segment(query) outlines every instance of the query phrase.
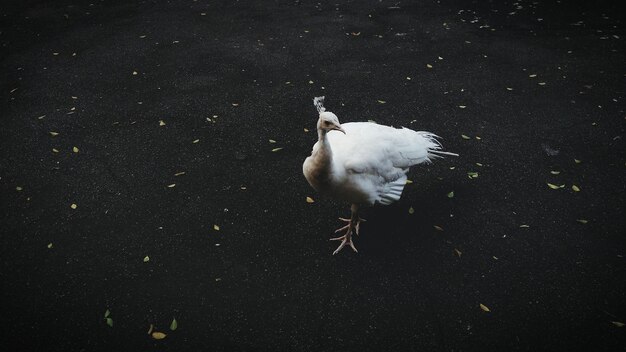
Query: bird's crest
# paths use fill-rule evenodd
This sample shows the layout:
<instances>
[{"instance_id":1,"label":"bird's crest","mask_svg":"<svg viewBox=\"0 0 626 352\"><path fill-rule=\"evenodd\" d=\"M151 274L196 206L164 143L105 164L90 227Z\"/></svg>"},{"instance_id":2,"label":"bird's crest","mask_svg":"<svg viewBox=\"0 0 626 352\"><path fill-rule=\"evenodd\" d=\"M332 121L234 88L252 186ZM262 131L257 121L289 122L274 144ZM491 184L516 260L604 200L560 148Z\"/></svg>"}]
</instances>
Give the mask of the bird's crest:
<instances>
[{"instance_id":1,"label":"bird's crest","mask_svg":"<svg viewBox=\"0 0 626 352\"><path fill-rule=\"evenodd\" d=\"M318 113L321 113L327 110L325 108L323 105L325 96L321 96L319 97L315 97L313 100L314 105L317 109Z\"/></svg>"}]
</instances>

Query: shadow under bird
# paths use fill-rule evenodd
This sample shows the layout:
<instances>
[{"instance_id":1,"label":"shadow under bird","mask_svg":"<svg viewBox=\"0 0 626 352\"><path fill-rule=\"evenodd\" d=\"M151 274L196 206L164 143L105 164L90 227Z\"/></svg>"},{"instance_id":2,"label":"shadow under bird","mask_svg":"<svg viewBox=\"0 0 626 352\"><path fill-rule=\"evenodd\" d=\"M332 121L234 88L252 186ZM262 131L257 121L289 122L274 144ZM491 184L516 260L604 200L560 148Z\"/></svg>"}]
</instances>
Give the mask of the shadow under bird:
<instances>
[{"instance_id":1,"label":"shadow under bird","mask_svg":"<svg viewBox=\"0 0 626 352\"><path fill-rule=\"evenodd\" d=\"M399 200L407 180L406 174L411 166L424 163L430 163L432 159L440 158L445 155L458 156L458 154L442 151L442 146L433 133L402 128L395 128L370 122L355 122L340 124L337 116L323 107L324 96L314 98L314 104L320 114L317 123L318 140L313 147L312 154L303 162L303 172L309 184L317 191L333 198L351 203L351 219L340 218L346 225L336 230L336 233L345 231L342 236L330 239L342 242L332 254L337 254L347 244L357 253L351 234L358 234L361 222L366 220L359 218L359 207L377 204L387 205Z\"/></svg>"}]
</instances>

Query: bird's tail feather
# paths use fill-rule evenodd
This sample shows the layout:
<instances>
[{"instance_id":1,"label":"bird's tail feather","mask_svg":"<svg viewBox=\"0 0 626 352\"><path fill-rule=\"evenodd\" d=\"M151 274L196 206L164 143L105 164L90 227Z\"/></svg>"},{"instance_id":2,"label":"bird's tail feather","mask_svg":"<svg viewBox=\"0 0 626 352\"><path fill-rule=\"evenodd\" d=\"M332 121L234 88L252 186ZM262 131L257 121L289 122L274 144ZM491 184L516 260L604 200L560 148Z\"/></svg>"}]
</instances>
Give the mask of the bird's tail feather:
<instances>
[{"instance_id":1,"label":"bird's tail feather","mask_svg":"<svg viewBox=\"0 0 626 352\"><path fill-rule=\"evenodd\" d=\"M448 156L460 156L456 153L448 152L442 150L443 147L438 139L438 138L442 138L432 133L420 131L418 134L426 140L427 144L427 152L428 158L427 162L430 162L430 158L442 158L447 155Z\"/></svg>"}]
</instances>

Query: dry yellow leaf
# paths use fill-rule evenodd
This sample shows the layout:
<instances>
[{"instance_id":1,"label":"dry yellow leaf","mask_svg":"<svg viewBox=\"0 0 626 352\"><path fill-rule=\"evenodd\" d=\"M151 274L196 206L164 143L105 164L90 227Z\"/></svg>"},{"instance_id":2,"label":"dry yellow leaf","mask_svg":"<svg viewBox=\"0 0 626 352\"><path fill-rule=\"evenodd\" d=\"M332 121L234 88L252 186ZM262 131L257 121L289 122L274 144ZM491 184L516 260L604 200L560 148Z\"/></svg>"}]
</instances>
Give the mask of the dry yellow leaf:
<instances>
[{"instance_id":1,"label":"dry yellow leaf","mask_svg":"<svg viewBox=\"0 0 626 352\"><path fill-rule=\"evenodd\" d=\"M53 147L52 152L57 153L59 152L58 149L54 148Z\"/></svg>"},{"instance_id":2,"label":"dry yellow leaf","mask_svg":"<svg viewBox=\"0 0 626 352\"><path fill-rule=\"evenodd\" d=\"M79 152L79 148L78 148L74 146L72 149L74 153L78 153Z\"/></svg>"},{"instance_id":3,"label":"dry yellow leaf","mask_svg":"<svg viewBox=\"0 0 626 352\"><path fill-rule=\"evenodd\" d=\"M519 226L521 228L528 228L531 226L524 224Z\"/></svg>"},{"instance_id":4,"label":"dry yellow leaf","mask_svg":"<svg viewBox=\"0 0 626 352\"><path fill-rule=\"evenodd\" d=\"M270 151L275 152L282 150L284 148L280 147L278 148L274 148Z\"/></svg>"},{"instance_id":5,"label":"dry yellow leaf","mask_svg":"<svg viewBox=\"0 0 626 352\"><path fill-rule=\"evenodd\" d=\"M479 303L479 305L481 309L482 310L486 312L490 312L490 309L488 307L481 303L480 305Z\"/></svg>"},{"instance_id":6,"label":"dry yellow leaf","mask_svg":"<svg viewBox=\"0 0 626 352\"><path fill-rule=\"evenodd\" d=\"M468 136L463 134L461 136L462 138L467 140L472 139Z\"/></svg>"},{"instance_id":7,"label":"dry yellow leaf","mask_svg":"<svg viewBox=\"0 0 626 352\"><path fill-rule=\"evenodd\" d=\"M575 159L574 158L574 162L577 164L580 164L582 161L583 160Z\"/></svg>"},{"instance_id":8,"label":"dry yellow leaf","mask_svg":"<svg viewBox=\"0 0 626 352\"><path fill-rule=\"evenodd\" d=\"M459 105L459 108L464 109L467 107L464 105Z\"/></svg>"},{"instance_id":9,"label":"dry yellow leaf","mask_svg":"<svg viewBox=\"0 0 626 352\"><path fill-rule=\"evenodd\" d=\"M411 206L408 211L410 215L411 214L414 214L415 211L413 207Z\"/></svg>"},{"instance_id":10,"label":"dry yellow leaf","mask_svg":"<svg viewBox=\"0 0 626 352\"><path fill-rule=\"evenodd\" d=\"M588 220L584 219L577 219L576 221L583 224L587 224L588 222Z\"/></svg>"},{"instance_id":11,"label":"dry yellow leaf","mask_svg":"<svg viewBox=\"0 0 626 352\"><path fill-rule=\"evenodd\" d=\"M309 203L314 203L314 200L310 197L306 197L306 202Z\"/></svg>"},{"instance_id":12,"label":"dry yellow leaf","mask_svg":"<svg viewBox=\"0 0 626 352\"><path fill-rule=\"evenodd\" d=\"M276 141L272 139L269 139L269 143L273 143L271 144L276 143Z\"/></svg>"},{"instance_id":13,"label":"dry yellow leaf","mask_svg":"<svg viewBox=\"0 0 626 352\"><path fill-rule=\"evenodd\" d=\"M461 257L462 253L461 251L456 248L454 250L456 255L459 257Z\"/></svg>"},{"instance_id":14,"label":"dry yellow leaf","mask_svg":"<svg viewBox=\"0 0 626 352\"><path fill-rule=\"evenodd\" d=\"M77 209L77 205L73 203L70 205L71 209Z\"/></svg>"},{"instance_id":15,"label":"dry yellow leaf","mask_svg":"<svg viewBox=\"0 0 626 352\"><path fill-rule=\"evenodd\" d=\"M559 186L549 183L547 183L548 187L555 190L563 187L564 186Z\"/></svg>"},{"instance_id":16,"label":"dry yellow leaf","mask_svg":"<svg viewBox=\"0 0 626 352\"><path fill-rule=\"evenodd\" d=\"M407 184L411 184L414 182L412 180L408 179L404 182Z\"/></svg>"},{"instance_id":17,"label":"dry yellow leaf","mask_svg":"<svg viewBox=\"0 0 626 352\"><path fill-rule=\"evenodd\" d=\"M20 186L16 186L16 191L21 191L24 189Z\"/></svg>"},{"instance_id":18,"label":"dry yellow leaf","mask_svg":"<svg viewBox=\"0 0 626 352\"><path fill-rule=\"evenodd\" d=\"M620 328L625 326L625 324L621 322L617 321L612 321L612 325L613 324L618 327L620 327Z\"/></svg>"},{"instance_id":19,"label":"dry yellow leaf","mask_svg":"<svg viewBox=\"0 0 626 352\"><path fill-rule=\"evenodd\" d=\"M434 67L430 64L427 64L426 67L430 69Z\"/></svg>"},{"instance_id":20,"label":"dry yellow leaf","mask_svg":"<svg viewBox=\"0 0 626 352\"><path fill-rule=\"evenodd\" d=\"M382 100L377 100L377 102L381 104L385 104L387 102Z\"/></svg>"},{"instance_id":21,"label":"dry yellow leaf","mask_svg":"<svg viewBox=\"0 0 626 352\"><path fill-rule=\"evenodd\" d=\"M574 185L571 186L573 187L571 187L573 191L578 192L580 191L580 188L578 186Z\"/></svg>"},{"instance_id":22,"label":"dry yellow leaf","mask_svg":"<svg viewBox=\"0 0 626 352\"><path fill-rule=\"evenodd\" d=\"M163 339L167 336L166 334L161 332L155 332L157 331L153 332L152 333L151 335L154 339L159 340Z\"/></svg>"},{"instance_id":23,"label":"dry yellow leaf","mask_svg":"<svg viewBox=\"0 0 626 352\"><path fill-rule=\"evenodd\" d=\"M443 228L437 225L434 225L434 228L439 231L444 231Z\"/></svg>"},{"instance_id":24,"label":"dry yellow leaf","mask_svg":"<svg viewBox=\"0 0 626 352\"><path fill-rule=\"evenodd\" d=\"M151 324L150 325L148 332L147 332L149 336L151 334L154 328L154 326L155 325Z\"/></svg>"},{"instance_id":25,"label":"dry yellow leaf","mask_svg":"<svg viewBox=\"0 0 626 352\"><path fill-rule=\"evenodd\" d=\"M52 136L55 136L60 135L58 134L60 133L51 131L48 133Z\"/></svg>"},{"instance_id":26,"label":"dry yellow leaf","mask_svg":"<svg viewBox=\"0 0 626 352\"><path fill-rule=\"evenodd\" d=\"M194 143L194 144L199 142L200 140L201 139L196 139L193 141L191 142Z\"/></svg>"},{"instance_id":27,"label":"dry yellow leaf","mask_svg":"<svg viewBox=\"0 0 626 352\"><path fill-rule=\"evenodd\" d=\"M213 228L215 231L219 231L220 229L220 227L219 226L214 224L213 227Z\"/></svg>"},{"instance_id":28,"label":"dry yellow leaf","mask_svg":"<svg viewBox=\"0 0 626 352\"><path fill-rule=\"evenodd\" d=\"M180 176L185 174L185 172L178 172L173 175L175 176Z\"/></svg>"},{"instance_id":29,"label":"dry yellow leaf","mask_svg":"<svg viewBox=\"0 0 626 352\"><path fill-rule=\"evenodd\" d=\"M309 129L305 128L304 129L305 134L307 132L309 132Z\"/></svg>"},{"instance_id":30,"label":"dry yellow leaf","mask_svg":"<svg viewBox=\"0 0 626 352\"><path fill-rule=\"evenodd\" d=\"M163 120L159 120L159 126L165 126L166 124Z\"/></svg>"},{"instance_id":31,"label":"dry yellow leaf","mask_svg":"<svg viewBox=\"0 0 626 352\"><path fill-rule=\"evenodd\" d=\"M172 188L176 186L176 184L175 183L167 185L168 188Z\"/></svg>"},{"instance_id":32,"label":"dry yellow leaf","mask_svg":"<svg viewBox=\"0 0 626 352\"><path fill-rule=\"evenodd\" d=\"M554 171L550 171L551 174L556 175L560 174L560 171L556 171L552 170Z\"/></svg>"}]
</instances>

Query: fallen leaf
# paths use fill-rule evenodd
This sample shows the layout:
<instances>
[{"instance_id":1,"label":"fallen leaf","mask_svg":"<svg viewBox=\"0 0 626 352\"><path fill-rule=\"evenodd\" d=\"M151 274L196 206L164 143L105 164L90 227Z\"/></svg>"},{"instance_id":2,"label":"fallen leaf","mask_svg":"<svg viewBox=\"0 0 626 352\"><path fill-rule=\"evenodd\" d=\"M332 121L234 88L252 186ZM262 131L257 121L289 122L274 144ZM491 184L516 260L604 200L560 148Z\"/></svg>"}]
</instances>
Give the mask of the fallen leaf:
<instances>
[{"instance_id":1,"label":"fallen leaf","mask_svg":"<svg viewBox=\"0 0 626 352\"><path fill-rule=\"evenodd\" d=\"M167 335L165 333L159 332L152 332L151 337L157 340L159 340L164 339Z\"/></svg>"},{"instance_id":2,"label":"fallen leaf","mask_svg":"<svg viewBox=\"0 0 626 352\"><path fill-rule=\"evenodd\" d=\"M159 126L165 126L166 124L163 120L159 120Z\"/></svg>"},{"instance_id":3,"label":"fallen leaf","mask_svg":"<svg viewBox=\"0 0 626 352\"><path fill-rule=\"evenodd\" d=\"M170 325L170 330L172 330L172 331L176 330L178 326L177 322L175 318L174 317Z\"/></svg>"},{"instance_id":4,"label":"fallen leaf","mask_svg":"<svg viewBox=\"0 0 626 352\"><path fill-rule=\"evenodd\" d=\"M280 147L278 148L274 148L270 151L275 152L282 150L284 148Z\"/></svg>"},{"instance_id":5,"label":"fallen leaf","mask_svg":"<svg viewBox=\"0 0 626 352\"><path fill-rule=\"evenodd\" d=\"M21 191L24 189L22 187L18 186L16 186L16 191Z\"/></svg>"},{"instance_id":6,"label":"fallen leaf","mask_svg":"<svg viewBox=\"0 0 626 352\"><path fill-rule=\"evenodd\" d=\"M575 159L574 158L574 162L577 164L580 164L582 161L583 160Z\"/></svg>"},{"instance_id":7,"label":"fallen leaf","mask_svg":"<svg viewBox=\"0 0 626 352\"><path fill-rule=\"evenodd\" d=\"M77 205L73 203L70 205L71 210L72 209L77 209Z\"/></svg>"},{"instance_id":8,"label":"fallen leaf","mask_svg":"<svg viewBox=\"0 0 626 352\"><path fill-rule=\"evenodd\" d=\"M472 139L468 136L463 134L461 136L462 138L467 140Z\"/></svg>"},{"instance_id":9,"label":"fallen leaf","mask_svg":"<svg viewBox=\"0 0 626 352\"><path fill-rule=\"evenodd\" d=\"M513 88L507 87L506 88L507 90L512 91L513 91Z\"/></svg>"},{"instance_id":10,"label":"fallen leaf","mask_svg":"<svg viewBox=\"0 0 626 352\"><path fill-rule=\"evenodd\" d=\"M431 64L427 64L426 67L430 69L434 68L433 67Z\"/></svg>"},{"instance_id":11,"label":"fallen leaf","mask_svg":"<svg viewBox=\"0 0 626 352\"><path fill-rule=\"evenodd\" d=\"M51 150L55 153L58 153L60 151L58 149L54 148Z\"/></svg>"},{"instance_id":12,"label":"fallen leaf","mask_svg":"<svg viewBox=\"0 0 626 352\"><path fill-rule=\"evenodd\" d=\"M588 220L584 219L577 219L576 221L583 224L587 224L588 222Z\"/></svg>"},{"instance_id":13,"label":"fallen leaf","mask_svg":"<svg viewBox=\"0 0 626 352\"><path fill-rule=\"evenodd\" d=\"M150 260L149 256L146 255L143 259L144 264L145 262L149 262Z\"/></svg>"},{"instance_id":14,"label":"fallen leaf","mask_svg":"<svg viewBox=\"0 0 626 352\"><path fill-rule=\"evenodd\" d=\"M456 248L454 250L455 254L459 257L461 257L462 253L461 251Z\"/></svg>"},{"instance_id":15,"label":"fallen leaf","mask_svg":"<svg viewBox=\"0 0 626 352\"><path fill-rule=\"evenodd\" d=\"M452 191L448 193L447 196L449 198L453 198L454 196L454 191Z\"/></svg>"},{"instance_id":16,"label":"fallen leaf","mask_svg":"<svg viewBox=\"0 0 626 352\"><path fill-rule=\"evenodd\" d=\"M459 108L464 109L467 107L464 105L459 105Z\"/></svg>"},{"instance_id":17,"label":"fallen leaf","mask_svg":"<svg viewBox=\"0 0 626 352\"><path fill-rule=\"evenodd\" d=\"M547 183L548 187L555 190L561 188L565 187L563 186L565 185L562 185L560 186L549 183Z\"/></svg>"},{"instance_id":18,"label":"fallen leaf","mask_svg":"<svg viewBox=\"0 0 626 352\"><path fill-rule=\"evenodd\" d=\"M235 107L239 106L239 103L232 103L232 106Z\"/></svg>"},{"instance_id":19,"label":"fallen leaf","mask_svg":"<svg viewBox=\"0 0 626 352\"><path fill-rule=\"evenodd\" d=\"M377 102L381 104L385 104L387 102L382 100L377 100Z\"/></svg>"},{"instance_id":20,"label":"fallen leaf","mask_svg":"<svg viewBox=\"0 0 626 352\"><path fill-rule=\"evenodd\" d=\"M49 243L47 246L48 249L51 249L53 247L53 243Z\"/></svg>"},{"instance_id":21,"label":"fallen leaf","mask_svg":"<svg viewBox=\"0 0 626 352\"><path fill-rule=\"evenodd\" d=\"M481 309L482 310L486 312L490 312L490 309L486 306L481 303L480 305L479 303L479 305Z\"/></svg>"},{"instance_id":22,"label":"fallen leaf","mask_svg":"<svg viewBox=\"0 0 626 352\"><path fill-rule=\"evenodd\" d=\"M413 207L411 206L408 210L409 214L414 214L415 211Z\"/></svg>"},{"instance_id":23,"label":"fallen leaf","mask_svg":"<svg viewBox=\"0 0 626 352\"><path fill-rule=\"evenodd\" d=\"M175 183L167 185L168 188L172 188L176 186L176 184Z\"/></svg>"},{"instance_id":24,"label":"fallen leaf","mask_svg":"<svg viewBox=\"0 0 626 352\"><path fill-rule=\"evenodd\" d=\"M580 191L580 188L578 186L574 185L571 186L573 187L571 187L573 191L578 192Z\"/></svg>"},{"instance_id":25,"label":"fallen leaf","mask_svg":"<svg viewBox=\"0 0 626 352\"><path fill-rule=\"evenodd\" d=\"M309 203L314 203L314 200L310 197L306 197L306 202Z\"/></svg>"},{"instance_id":26,"label":"fallen leaf","mask_svg":"<svg viewBox=\"0 0 626 352\"><path fill-rule=\"evenodd\" d=\"M528 228L531 226L524 224L519 226L521 228Z\"/></svg>"},{"instance_id":27,"label":"fallen leaf","mask_svg":"<svg viewBox=\"0 0 626 352\"><path fill-rule=\"evenodd\" d=\"M138 74L137 71L133 71L132 74L133 75L137 75Z\"/></svg>"},{"instance_id":28,"label":"fallen leaf","mask_svg":"<svg viewBox=\"0 0 626 352\"><path fill-rule=\"evenodd\" d=\"M79 152L79 148L78 148L74 146L72 149L74 153L78 153Z\"/></svg>"},{"instance_id":29,"label":"fallen leaf","mask_svg":"<svg viewBox=\"0 0 626 352\"><path fill-rule=\"evenodd\" d=\"M534 78L538 76L535 74L530 74L529 76L530 78Z\"/></svg>"},{"instance_id":30,"label":"fallen leaf","mask_svg":"<svg viewBox=\"0 0 626 352\"><path fill-rule=\"evenodd\" d=\"M276 141L272 139L269 139L269 143L276 143Z\"/></svg>"},{"instance_id":31,"label":"fallen leaf","mask_svg":"<svg viewBox=\"0 0 626 352\"><path fill-rule=\"evenodd\" d=\"M149 336L152 332L154 328L154 325L152 324L151 323L148 331L147 333Z\"/></svg>"},{"instance_id":32,"label":"fallen leaf","mask_svg":"<svg viewBox=\"0 0 626 352\"><path fill-rule=\"evenodd\" d=\"M480 167L484 166L482 165L484 164L476 162L475 164Z\"/></svg>"},{"instance_id":33,"label":"fallen leaf","mask_svg":"<svg viewBox=\"0 0 626 352\"><path fill-rule=\"evenodd\" d=\"M306 128L304 128L304 131L305 133L308 132L310 131Z\"/></svg>"},{"instance_id":34,"label":"fallen leaf","mask_svg":"<svg viewBox=\"0 0 626 352\"><path fill-rule=\"evenodd\" d=\"M178 172L173 175L175 176L180 176L185 174L185 172Z\"/></svg>"},{"instance_id":35,"label":"fallen leaf","mask_svg":"<svg viewBox=\"0 0 626 352\"><path fill-rule=\"evenodd\" d=\"M625 326L625 324L621 322L617 321L611 321L612 323L613 324L618 327L620 327L620 328Z\"/></svg>"},{"instance_id":36,"label":"fallen leaf","mask_svg":"<svg viewBox=\"0 0 626 352\"><path fill-rule=\"evenodd\" d=\"M201 139L196 139L191 142L194 143L194 144L199 142L200 140Z\"/></svg>"},{"instance_id":37,"label":"fallen leaf","mask_svg":"<svg viewBox=\"0 0 626 352\"><path fill-rule=\"evenodd\" d=\"M475 139L479 140L483 139L481 137L477 136L475 136Z\"/></svg>"},{"instance_id":38,"label":"fallen leaf","mask_svg":"<svg viewBox=\"0 0 626 352\"><path fill-rule=\"evenodd\" d=\"M106 324L111 327L113 327L113 319L109 317L107 317L106 320Z\"/></svg>"},{"instance_id":39,"label":"fallen leaf","mask_svg":"<svg viewBox=\"0 0 626 352\"><path fill-rule=\"evenodd\" d=\"M434 228L439 231L444 231L443 228L437 225L434 225Z\"/></svg>"},{"instance_id":40,"label":"fallen leaf","mask_svg":"<svg viewBox=\"0 0 626 352\"><path fill-rule=\"evenodd\" d=\"M412 180L408 179L405 181L405 184L411 184L414 182Z\"/></svg>"},{"instance_id":41,"label":"fallen leaf","mask_svg":"<svg viewBox=\"0 0 626 352\"><path fill-rule=\"evenodd\" d=\"M219 231L220 229L221 228L217 225L213 225L213 229L216 231Z\"/></svg>"},{"instance_id":42,"label":"fallen leaf","mask_svg":"<svg viewBox=\"0 0 626 352\"><path fill-rule=\"evenodd\" d=\"M550 171L551 174L556 175L560 174L560 171L556 171L552 170L554 171Z\"/></svg>"},{"instance_id":43,"label":"fallen leaf","mask_svg":"<svg viewBox=\"0 0 626 352\"><path fill-rule=\"evenodd\" d=\"M538 85L542 86L546 85L546 82L539 82Z\"/></svg>"},{"instance_id":44,"label":"fallen leaf","mask_svg":"<svg viewBox=\"0 0 626 352\"><path fill-rule=\"evenodd\" d=\"M106 318L110 316L110 311L111 310L107 309L104 314L104 318Z\"/></svg>"},{"instance_id":45,"label":"fallen leaf","mask_svg":"<svg viewBox=\"0 0 626 352\"><path fill-rule=\"evenodd\" d=\"M477 178L479 175L479 173L477 172L467 172L467 174L470 179Z\"/></svg>"},{"instance_id":46,"label":"fallen leaf","mask_svg":"<svg viewBox=\"0 0 626 352\"><path fill-rule=\"evenodd\" d=\"M51 131L48 133L52 136L55 136L60 135L58 134L60 133Z\"/></svg>"}]
</instances>

